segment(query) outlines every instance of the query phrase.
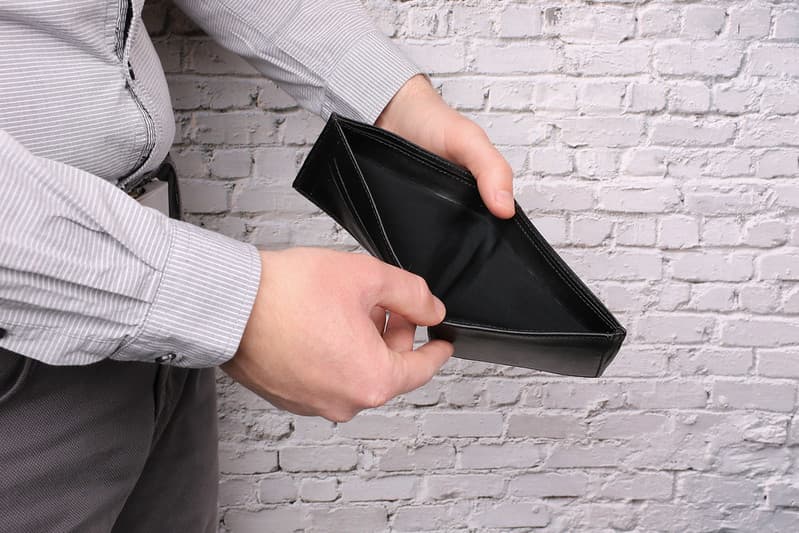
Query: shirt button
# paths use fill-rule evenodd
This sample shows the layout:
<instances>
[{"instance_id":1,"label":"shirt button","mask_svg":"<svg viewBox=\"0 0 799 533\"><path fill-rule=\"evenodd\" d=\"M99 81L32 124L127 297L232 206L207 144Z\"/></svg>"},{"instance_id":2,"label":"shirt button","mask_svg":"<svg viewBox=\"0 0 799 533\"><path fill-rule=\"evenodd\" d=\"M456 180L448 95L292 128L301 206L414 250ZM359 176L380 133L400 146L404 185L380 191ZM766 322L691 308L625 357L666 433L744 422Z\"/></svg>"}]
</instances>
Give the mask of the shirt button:
<instances>
[{"instance_id":1,"label":"shirt button","mask_svg":"<svg viewBox=\"0 0 799 533\"><path fill-rule=\"evenodd\" d=\"M171 353L166 354L156 357L155 362L161 364L173 361L177 356L177 354L173 352L169 352Z\"/></svg>"}]
</instances>

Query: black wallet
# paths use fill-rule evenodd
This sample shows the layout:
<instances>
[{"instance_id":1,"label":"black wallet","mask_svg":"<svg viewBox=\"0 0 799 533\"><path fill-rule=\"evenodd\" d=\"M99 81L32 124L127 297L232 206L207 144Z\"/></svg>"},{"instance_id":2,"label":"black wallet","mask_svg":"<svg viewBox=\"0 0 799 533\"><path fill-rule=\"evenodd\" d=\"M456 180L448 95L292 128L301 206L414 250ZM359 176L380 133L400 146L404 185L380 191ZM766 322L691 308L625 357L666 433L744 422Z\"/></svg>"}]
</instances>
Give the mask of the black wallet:
<instances>
[{"instance_id":1,"label":"black wallet","mask_svg":"<svg viewBox=\"0 0 799 533\"><path fill-rule=\"evenodd\" d=\"M441 324L428 328L429 336L453 342L456 357L585 377L599 377L618 351L627 332L543 238L517 204L515 217L505 220L494 217L481 201L474 177L464 169L380 128L341 117L333 114L306 159L293 186L347 230L373 256L424 277L433 293L447 305L447 317Z\"/></svg>"}]
</instances>

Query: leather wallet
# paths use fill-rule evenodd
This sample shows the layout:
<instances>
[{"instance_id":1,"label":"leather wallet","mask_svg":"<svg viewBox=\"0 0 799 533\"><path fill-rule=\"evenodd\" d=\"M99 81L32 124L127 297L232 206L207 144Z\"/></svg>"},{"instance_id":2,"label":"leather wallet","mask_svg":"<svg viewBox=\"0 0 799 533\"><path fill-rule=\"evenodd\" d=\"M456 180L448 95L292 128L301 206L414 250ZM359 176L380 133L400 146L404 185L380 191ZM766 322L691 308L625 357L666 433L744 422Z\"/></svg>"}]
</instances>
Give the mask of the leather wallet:
<instances>
[{"instance_id":1,"label":"leather wallet","mask_svg":"<svg viewBox=\"0 0 799 533\"><path fill-rule=\"evenodd\" d=\"M384 261L419 275L426 280L432 292L446 304L447 316L441 324L428 328L428 336L453 342L456 357L585 377L599 377L618 351L627 333L615 318L555 252L517 205L515 216L507 221L493 216L481 200L474 177L464 169L380 128L341 117L333 114L306 159L292 186L343 226L367 251Z\"/></svg>"}]
</instances>

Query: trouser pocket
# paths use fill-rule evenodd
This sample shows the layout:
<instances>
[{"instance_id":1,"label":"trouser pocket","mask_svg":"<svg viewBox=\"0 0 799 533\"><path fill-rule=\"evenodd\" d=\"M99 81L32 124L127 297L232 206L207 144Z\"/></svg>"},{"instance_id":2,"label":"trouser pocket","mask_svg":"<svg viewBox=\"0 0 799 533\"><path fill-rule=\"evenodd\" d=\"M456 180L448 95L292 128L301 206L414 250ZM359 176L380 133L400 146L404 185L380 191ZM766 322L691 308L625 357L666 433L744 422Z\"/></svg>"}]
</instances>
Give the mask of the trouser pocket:
<instances>
[{"instance_id":1,"label":"trouser pocket","mask_svg":"<svg viewBox=\"0 0 799 533\"><path fill-rule=\"evenodd\" d=\"M34 360L13 352L0 348L0 406L11 400L22 388L33 366Z\"/></svg>"}]
</instances>

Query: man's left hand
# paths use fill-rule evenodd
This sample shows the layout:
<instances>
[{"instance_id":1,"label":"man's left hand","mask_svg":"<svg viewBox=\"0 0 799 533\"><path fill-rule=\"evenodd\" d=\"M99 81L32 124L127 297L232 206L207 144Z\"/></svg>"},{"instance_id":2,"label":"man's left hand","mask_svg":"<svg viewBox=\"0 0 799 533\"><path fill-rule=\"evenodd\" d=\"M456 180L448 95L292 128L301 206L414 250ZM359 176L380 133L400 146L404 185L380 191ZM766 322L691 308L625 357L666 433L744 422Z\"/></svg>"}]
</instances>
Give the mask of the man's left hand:
<instances>
[{"instance_id":1,"label":"man's left hand","mask_svg":"<svg viewBox=\"0 0 799 533\"><path fill-rule=\"evenodd\" d=\"M425 77L418 75L407 81L388 104L376 121L376 125L394 133L466 168L475 176L482 199L492 213L499 218L510 218L515 213L512 182L513 175L510 165L494 146L482 128L447 105Z\"/></svg>"}]
</instances>

